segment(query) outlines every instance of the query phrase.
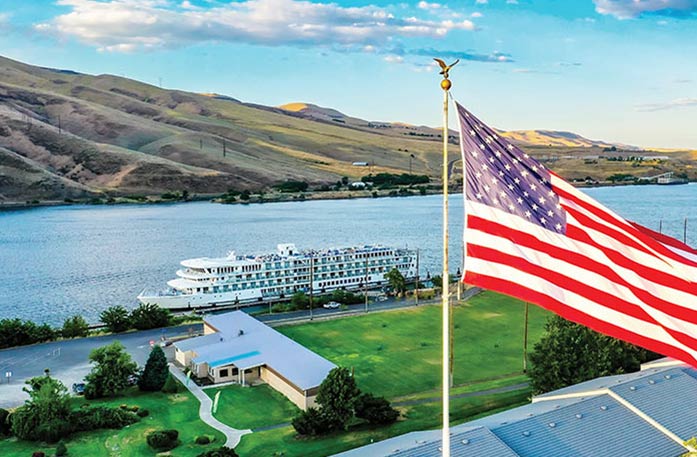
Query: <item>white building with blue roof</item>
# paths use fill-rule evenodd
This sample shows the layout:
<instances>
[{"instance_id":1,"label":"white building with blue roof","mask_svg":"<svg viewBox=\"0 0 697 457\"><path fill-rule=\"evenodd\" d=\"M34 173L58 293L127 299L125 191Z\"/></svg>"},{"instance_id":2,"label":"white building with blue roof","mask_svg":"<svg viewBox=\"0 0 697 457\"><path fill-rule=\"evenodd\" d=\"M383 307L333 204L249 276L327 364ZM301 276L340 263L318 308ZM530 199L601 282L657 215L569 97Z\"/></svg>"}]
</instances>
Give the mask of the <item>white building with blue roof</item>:
<instances>
[{"instance_id":1,"label":"white building with blue roof","mask_svg":"<svg viewBox=\"0 0 697 457\"><path fill-rule=\"evenodd\" d=\"M451 456L459 457L678 457L689 451L684 442L697 435L697 370L675 362L667 366L659 364L647 367L636 373L599 378L534 397L531 404L462 424L451 428ZM440 457L440 430L411 433L339 454L342 457Z\"/></svg>"},{"instance_id":2,"label":"white building with blue roof","mask_svg":"<svg viewBox=\"0 0 697 457\"><path fill-rule=\"evenodd\" d=\"M189 367L197 378L207 378L214 383L232 382L246 385L257 382L265 382L283 394L303 410L315 405L315 399L319 386L335 365L322 357L245 313L240 311L226 313L204 317L204 335L175 343L175 360L184 367Z\"/></svg>"}]
</instances>

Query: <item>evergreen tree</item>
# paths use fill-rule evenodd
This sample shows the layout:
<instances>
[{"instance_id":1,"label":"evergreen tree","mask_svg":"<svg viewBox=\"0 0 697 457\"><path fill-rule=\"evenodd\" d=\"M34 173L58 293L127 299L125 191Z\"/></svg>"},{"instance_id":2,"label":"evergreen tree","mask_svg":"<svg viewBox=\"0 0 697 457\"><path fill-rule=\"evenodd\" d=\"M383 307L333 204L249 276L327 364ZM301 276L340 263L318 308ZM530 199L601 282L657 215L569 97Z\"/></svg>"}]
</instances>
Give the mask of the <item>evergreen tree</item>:
<instances>
[{"instance_id":1,"label":"evergreen tree","mask_svg":"<svg viewBox=\"0 0 697 457\"><path fill-rule=\"evenodd\" d=\"M160 346L156 345L152 350L147 361L144 369L138 381L138 386L141 391L160 391L163 387L169 375L168 364L164 352Z\"/></svg>"}]
</instances>

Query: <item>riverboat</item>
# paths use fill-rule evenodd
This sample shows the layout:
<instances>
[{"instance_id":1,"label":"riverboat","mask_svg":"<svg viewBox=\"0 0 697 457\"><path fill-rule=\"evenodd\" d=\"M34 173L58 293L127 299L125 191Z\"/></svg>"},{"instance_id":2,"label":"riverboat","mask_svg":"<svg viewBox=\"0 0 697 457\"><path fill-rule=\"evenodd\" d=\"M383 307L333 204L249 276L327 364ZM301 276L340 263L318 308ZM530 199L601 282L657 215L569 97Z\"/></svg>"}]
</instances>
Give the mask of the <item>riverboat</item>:
<instances>
[{"instance_id":1,"label":"riverboat","mask_svg":"<svg viewBox=\"0 0 697 457\"><path fill-rule=\"evenodd\" d=\"M182 268L176 272L177 278L169 281L167 290L157 292L142 291L137 297L140 302L153 304L170 309L188 309L230 305L246 305L277 301L289 298L296 292L315 293L327 293L338 289L358 291L382 286L386 284L385 274L396 267L408 282L417 276L417 262L416 251L405 248L400 249L377 245L333 249L300 251L291 243L277 245L277 252L261 255L237 255L234 251L221 258L198 258L181 261Z\"/></svg>"}]
</instances>

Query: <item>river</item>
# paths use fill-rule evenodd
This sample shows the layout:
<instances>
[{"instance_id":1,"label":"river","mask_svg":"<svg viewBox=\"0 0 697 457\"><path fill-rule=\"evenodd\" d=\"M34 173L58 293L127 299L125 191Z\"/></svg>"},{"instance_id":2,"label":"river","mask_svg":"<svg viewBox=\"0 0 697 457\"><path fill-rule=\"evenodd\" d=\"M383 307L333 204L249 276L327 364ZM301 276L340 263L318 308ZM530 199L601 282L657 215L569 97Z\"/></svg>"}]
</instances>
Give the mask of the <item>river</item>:
<instances>
[{"instance_id":1,"label":"river","mask_svg":"<svg viewBox=\"0 0 697 457\"><path fill-rule=\"evenodd\" d=\"M69 315L82 314L89 322L97 322L100 311L112 305L136 306L135 296L144 288L159 289L174 277L180 261L187 258L224 256L230 250L246 254L274 251L277 243L291 242L302 248L338 247L378 243L399 247L420 248L422 276L439 273L442 241L441 196L293 202L243 205L223 205L204 202L152 205L89 206L83 205L0 211L0 319L16 317L59 325ZM658 230L661 220L663 232L682 239L684 218L693 216L697 207L697 184L675 186L635 186L592 188L583 190L624 217ZM461 195L454 195L450 204L451 270L455 271L461 264L463 215ZM688 243L697 243L697 222L688 222Z\"/></svg>"}]
</instances>

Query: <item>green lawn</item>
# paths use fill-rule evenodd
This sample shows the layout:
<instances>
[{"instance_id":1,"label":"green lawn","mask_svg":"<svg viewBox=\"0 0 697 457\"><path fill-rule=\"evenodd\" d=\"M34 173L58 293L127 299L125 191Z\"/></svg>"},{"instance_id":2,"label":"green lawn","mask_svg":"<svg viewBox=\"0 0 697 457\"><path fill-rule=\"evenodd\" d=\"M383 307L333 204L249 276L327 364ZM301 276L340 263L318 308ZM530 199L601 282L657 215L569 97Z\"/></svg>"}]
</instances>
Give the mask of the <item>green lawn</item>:
<instances>
[{"instance_id":1,"label":"green lawn","mask_svg":"<svg viewBox=\"0 0 697 457\"><path fill-rule=\"evenodd\" d=\"M354 368L359 387L363 390L390 398L439 388L441 381L441 307L433 305L278 328L283 333L340 366ZM456 307L454 311L454 381L456 385L522 372L522 359L524 303L492 292L485 292ZM529 349L541 337L548 312L535 306L530 306L529 323Z\"/></svg>"},{"instance_id":2,"label":"green lawn","mask_svg":"<svg viewBox=\"0 0 697 457\"><path fill-rule=\"evenodd\" d=\"M218 408L215 417L224 423L238 429L251 429L259 427L290 422L300 410L284 396L266 384L252 387L245 387L234 385L216 389L206 389L205 391L212 399L217 392L221 391Z\"/></svg>"},{"instance_id":3,"label":"green lawn","mask_svg":"<svg viewBox=\"0 0 697 457\"><path fill-rule=\"evenodd\" d=\"M108 400L90 401L91 405L102 405L117 406L122 404L137 405L150 411L150 416L144 418L139 422L120 430L104 430L73 435L66 443L70 456L101 457L101 456L128 457L153 456L157 453L147 446L145 435L156 429L170 428L179 430L181 445L171 452L171 456L192 457L204 451L224 444L224 436L202 422L198 417L199 402L188 392L170 395L159 393L141 393L134 389L126 396ZM48 446L30 442L11 440L0 441L0 457L29 457L33 451L42 450L49 456L55 455L55 445ZM202 446L193 443L196 436L204 434L215 439L210 445ZM85 402L82 398L76 398L74 402L76 407Z\"/></svg>"},{"instance_id":4,"label":"green lawn","mask_svg":"<svg viewBox=\"0 0 697 457\"><path fill-rule=\"evenodd\" d=\"M407 418L388 427L374 428L360 426L350 429L347 433L334 434L319 438L298 439L293 428L288 427L245 435L236 449L240 457L271 457L281 455L285 457L323 457L413 431L438 428L441 423L441 403L430 403L401 409ZM527 403L530 395L529 389L524 389L519 391L501 394L459 399L451 401L451 424L458 424L472 419Z\"/></svg>"}]
</instances>

